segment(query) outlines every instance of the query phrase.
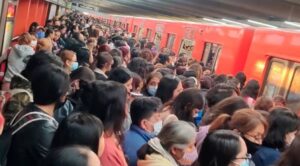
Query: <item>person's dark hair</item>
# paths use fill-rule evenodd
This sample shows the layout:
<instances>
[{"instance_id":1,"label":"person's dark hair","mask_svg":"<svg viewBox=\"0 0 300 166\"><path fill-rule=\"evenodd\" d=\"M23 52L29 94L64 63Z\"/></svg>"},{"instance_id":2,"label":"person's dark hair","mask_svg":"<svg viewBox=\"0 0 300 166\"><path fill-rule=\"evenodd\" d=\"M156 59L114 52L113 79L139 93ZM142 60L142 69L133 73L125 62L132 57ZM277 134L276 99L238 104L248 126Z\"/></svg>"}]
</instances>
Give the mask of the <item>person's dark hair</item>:
<instances>
[{"instance_id":1,"label":"person's dark hair","mask_svg":"<svg viewBox=\"0 0 300 166\"><path fill-rule=\"evenodd\" d=\"M127 68L133 72L135 72L140 75L143 79L147 78L150 73L154 70L154 66L150 63L145 60L145 59L138 57L134 58L133 58L130 62L127 67L129 67Z\"/></svg>"},{"instance_id":2,"label":"person's dark hair","mask_svg":"<svg viewBox=\"0 0 300 166\"><path fill-rule=\"evenodd\" d=\"M213 79L211 77L207 76L202 76L204 77L201 77L200 81L201 89L211 89L213 83Z\"/></svg>"},{"instance_id":3,"label":"person's dark hair","mask_svg":"<svg viewBox=\"0 0 300 166\"><path fill-rule=\"evenodd\" d=\"M216 86L212 88L207 92L206 96L208 107L211 107L215 105L219 102L225 99L226 98L231 97L235 92L234 88L225 84L217 84Z\"/></svg>"},{"instance_id":4,"label":"person's dark hair","mask_svg":"<svg viewBox=\"0 0 300 166\"><path fill-rule=\"evenodd\" d=\"M273 106L273 103L272 98L265 96L260 96L262 97L258 97L254 105L254 109L257 110L269 111Z\"/></svg>"},{"instance_id":5,"label":"person's dark hair","mask_svg":"<svg viewBox=\"0 0 300 166\"><path fill-rule=\"evenodd\" d=\"M63 67L63 65L62 61L60 61L53 56L48 53L41 51L40 52L36 52L33 56L31 56L27 63L26 67L25 68L21 73L23 76L29 80L31 80L32 74L39 66L43 66L48 64L52 64L57 66L59 67Z\"/></svg>"},{"instance_id":6,"label":"person's dark hair","mask_svg":"<svg viewBox=\"0 0 300 166\"><path fill-rule=\"evenodd\" d=\"M109 135L114 133L118 135L121 131L120 139L122 139L122 125L124 120L126 116L125 112L127 96L127 91L124 85L117 82L111 81L96 81L83 87L83 92L81 98L84 105L86 106L90 113L98 117L103 123L105 132Z\"/></svg>"},{"instance_id":7,"label":"person's dark hair","mask_svg":"<svg viewBox=\"0 0 300 166\"><path fill-rule=\"evenodd\" d=\"M133 49L135 46L137 42L134 38L130 38L130 40L129 38L127 42L131 49Z\"/></svg>"},{"instance_id":8,"label":"person's dark hair","mask_svg":"<svg viewBox=\"0 0 300 166\"><path fill-rule=\"evenodd\" d=\"M126 46L126 41L122 40L117 40L114 42L114 46L117 47L117 48Z\"/></svg>"},{"instance_id":9,"label":"person's dark hair","mask_svg":"<svg viewBox=\"0 0 300 166\"><path fill-rule=\"evenodd\" d=\"M102 52L98 54L95 59L96 59L96 67L100 68L101 70L105 65L107 63L111 63L109 62L113 61L113 57L111 56L109 52Z\"/></svg>"},{"instance_id":10,"label":"person's dark hair","mask_svg":"<svg viewBox=\"0 0 300 166\"><path fill-rule=\"evenodd\" d=\"M35 31L39 25L37 22L32 22L30 26L29 25L29 30L27 31L31 34L36 32Z\"/></svg>"},{"instance_id":11,"label":"person's dark hair","mask_svg":"<svg viewBox=\"0 0 300 166\"><path fill-rule=\"evenodd\" d=\"M156 97L160 98L164 104L165 103L168 102L171 98L172 100L174 90L175 90L180 82L180 79L175 76L174 76L169 75L165 76L161 79L156 93Z\"/></svg>"},{"instance_id":12,"label":"person's dark hair","mask_svg":"<svg viewBox=\"0 0 300 166\"><path fill-rule=\"evenodd\" d=\"M139 56L144 59L148 61L149 62L151 62L153 59L153 55L150 49L146 48L144 48L141 52Z\"/></svg>"},{"instance_id":13,"label":"person's dark hair","mask_svg":"<svg viewBox=\"0 0 300 166\"><path fill-rule=\"evenodd\" d=\"M164 76L170 75L174 74L174 71L172 69L168 68L161 68L156 71L159 72Z\"/></svg>"},{"instance_id":14,"label":"person's dark hair","mask_svg":"<svg viewBox=\"0 0 300 166\"><path fill-rule=\"evenodd\" d=\"M97 44L100 46L105 44L106 42L107 44L107 39L105 37L101 36L100 36L97 41Z\"/></svg>"},{"instance_id":15,"label":"person's dark hair","mask_svg":"<svg viewBox=\"0 0 300 166\"><path fill-rule=\"evenodd\" d=\"M278 107L272 109L268 119L269 125L269 129L267 134L263 142L263 145L271 148L278 149L281 151L285 150L286 146L285 139L287 133L299 130L300 122L298 117L297 114L284 107Z\"/></svg>"},{"instance_id":16,"label":"person's dark hair","mask_svg":"<svg viewBox=\"0 0 300 166\"><path fill-rule=\"evenodd\" d=\"M133 77L132 86L132 90L135 91L136 91L141 83L143 83L143 80L141 76L134 72L132 72L132 79Z\"/></svg>"},{"instance_id":17,"label":"person's dark hair","mask_svg":"<svg viewBox=\"0 0 300 166\"><path fill-rule=\"evenodd\" d=\"M160 54L158 57L158 63L160 63L164 65L168 62L169 62L170 58L169 55L165 54Z\"/></svg>"},{"instance_id":18,"label":"person's dark hair","mask_svg":"<svg viewBox=\"0 0 300 166\"><path fill-rule=\"evenodd\" d=\"M48 28L45 33L45 36L46 38L50 36L49 35L54 33L54 30L49 28Z\"/></svg>"},{"instance_id":19,"label":"person's dark hair","mask_svg":"<svg viewBox=\"0 0 300 166\"><path fill-rule=\"evenodd\" d=\"M58 148L71 145L77 145L86 146L88 147L98 155L99 141L103 133L104 128L102 123L98 118L93 115L87 114L89 113L74 112L62 121L59 126L57 130L53 139L51 147L54 148Z\"/></svg>"},{"instance_id":20,"label":"person's dark hair","mask_svg":"<svg viewBox=\"0 0 300 166\"><path fill-rule=\"evenodd\" d=\"M209 124L216 118L220 115L223 114L233 115L234 113L235 112L240 109L249 108L249 106L242 97L229 97L221 101L214 106L210 108L209 112L206 112L203 117L202 122L202 123L207 125Z\"/></svg>"},{"instance_id":21,"label":"person's dark hair","mask_svg":"<svg viewBox=\"0 0 300 166\"><path fill-rule=\"evenodd\" d=\"M183 79L181 79L182 81L182 85L184 89L193 88L199 88L198 86L199 84L196 78L195 77L191 77L187 78L183 76L182 75ZM181 77L179 76L178 76L179 78Z\"/></svg>"},{"instance_id":22,"label":"person's dark hair","mask_svg":"<svg viewBox=\"0 0 300 166\"><path fill-rule=\"evenodd\" d=\"M96 80L94 72L89 68L87 67L79 67L79 68L71 72L70 77L71 81L79 79L80 80L87 82L92 82Z\"/></svg>"},{"instance_id":23,"label":"person's dark hair","mask_svg":"<svg viewBox=\"0 0 300 166\"><path fill-rule=\"evenodd\" d=\"M214 85L217 85L223 83L227 83L228 79L228 77L224 74L220 74L222 75L218 75L215 79L214 77Z\"/></svg>"},{"instance_id":24,"label":"person's dark hair","mask_svg":"<svg viewBox=\"0 0 300 166\"><path fill-rule=\"evenodd\" d=\"M248 82L247 83L241 92L241 96L244 97L250 97L254 99L256 99L258 95L260 87L259 82L256 80L251 80Z\"/></svg>"},{"instance_id":25,"label":"person's dark hair","mask_svg":"<svg viewBox=\"0 0 300 166\"><path fill-rule=\"evenodd\" d=\"M126 68L122 66L118 67L117 67L110 72L108 79L109 80L115 81L123 84L127 82L132 78L132 74L131 71Z\"/></svg>"},{"instance_id":26,"label":"person's dark hair","mask_svg":"<svg viewBox=\"0 0 300 166\"><path fill-rule=\"evenodd\" d=\"M65 147L57 149L50 151L46 158L42 161L44 161L42 165L47 166L88 166L89 158L89 153L93 153L92 152L89 148L85 147L77 146L71 146L69 147Z\"/></svg>"},{"instance_id":27,"label":"person's dark hair","mask_svg":"<svg viewBox=\"0 0 300 166\"><path fill-rule=\"evenodd\" d=\"M241 149L240 142L240 136L236 133L232 131L228 130L218 130L216 131L208 134L203 143L200 152L198 159L200 166L227 166L231 163L230 162L234 160L239 153Z\"/></svg>"},{"instance_id":28,"label":"person's dark hair","mask_svg":"<svg viewBox=\"0 0 300 166\"><path fill-rule=\"evenodd\" d=\"M140 126L140 124L143 119L147 119L151 117L154 114L152 113L158 112L162 104L160 99L156 97L141 97L134 99L132 103L131 102L130 113L133 125Z\"/></svg>"},{"instance_id":29,"label":"person's dark hair","mask_svg":"<svg viewBox=\"0 0 300 166\"><path fill-rule=\"evenodd\" d=\"M290 147L281 155L281 158L276 166L295 166L299 165L300 161L299 155L300 147L300 135L297 135L294 140Z\"/></svg>"},{"instance_id":30,"label":"person's dark hair","mask_svg":"<svg viewBox=\"0 0 300 166\"><path fill-rule=\"evenodd\" d=\"M131 57L132 59L140 56L141 52L142 51L138 48L132 48L131 51Z\"/></svg>"},{"instance_id":31,"label":"person's dark hair","mask_svg":"<svg viewBox=\"0 0 300 166\"><path fill-rule=\"evenodd\" d=\"M118 57L122 57L122 53L121 50L117 49L112 49L110 52L110 53L113 57L118 56Z\"/></svg>"},{"instance_id":32,"label":"person's dark hair","mask_svg":"<svg viewBox=\"0 0 300 166\"><path fill-rule=\"evenodd\" d=\"M183 75L183 76L188 77L193 77L197 78L197 75L195 71L191 70L188 70L184 72Z\"/></svg>"},{"instance_id":33,"label":"person's dark hair","mask_svg":"<svg viewBox=\"0 0 300 166\"><path fill-rule=\"evenodd\" d=\"M247 78L244 72L238 72L235 77L235 78L239 80L241 89L243 88Z\"/></svg>"},{"instance_id":34,"label":"person's dark hair","mask_svg":"<svg viewBox=\"0 0 300 166\"><path fill-rule=\"evenodd\" d=\"M80 37L81 33L79 32L74 32L72 36L74 36L72 37L78 41L80 40Z\"/></svg>"},{"instance_id":35,"label":"person's dark hair","mask_svg":"<svg viewBox=\"0 0 300 166\"><path fill-rule=\"evenodd\" d=\"M201 94L201 91L198 89L194 88L190 88L185 90L177 96L172 104L172 106L174 113L180 121L181 120L190 122L194 122L194 119L195 109L201 110L204 106L204 98Z\"/></svg>"},{"instance_id":36,"label":"person's dark hair","mask_svg":"<svg viewBox=\"0 0 300 166\"><path fill-rule=\"evenodd\" d=\"M155 43L153 42L148 42L147 44L146 42L145 48L150 49L155 46Z\"/></svg>"},{"instance_id":37,"label":"person's dark hair","mask_svg":"<svg viewBox=\"0 0 300 166\"><path fill-rule=\"evenodd\" d=\"M70 84L69 81L69 77L67 73L65 73L63 69L53 65L48 65L42 66L38 68L33 72L31 80L31 84L33 95L34 103L40 105L47 105L55 103L59 101L59 99L65 95L69 89Z\"/></svg>"},{"instance_id":38,"label":"person's dark hair","mask_svg":"<svg viewBox=\"0 0 300 166\"><path fill-rule=\"evenodd\" d=\"M123 61L122 57L118 56L113 56L113 60L114 62L112 66L112 69L114 69L118 67L122 66L123 62Z\"/></svg>"}]
</instances>

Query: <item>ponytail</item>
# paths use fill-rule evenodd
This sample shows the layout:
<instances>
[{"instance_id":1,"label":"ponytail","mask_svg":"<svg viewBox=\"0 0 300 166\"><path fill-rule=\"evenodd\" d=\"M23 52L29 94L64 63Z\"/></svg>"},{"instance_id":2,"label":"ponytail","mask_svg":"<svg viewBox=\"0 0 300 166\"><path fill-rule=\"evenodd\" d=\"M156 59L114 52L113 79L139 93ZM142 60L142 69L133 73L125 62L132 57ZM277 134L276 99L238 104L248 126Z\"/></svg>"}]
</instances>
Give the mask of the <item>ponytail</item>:
<instances>
[{"instance_id":1,"label":"ponytail","mask_svg":"<svg viewBox=\"0 0 300 166\"><path fill-rule=\"evenodd\" d=\"M229 124L231 120L231 116L227 114L222 114L218 116L211 124L209 130L209 132L212 132L216 130L223 129L230 129L230 128Z\"/></svg>"}]
</instances>

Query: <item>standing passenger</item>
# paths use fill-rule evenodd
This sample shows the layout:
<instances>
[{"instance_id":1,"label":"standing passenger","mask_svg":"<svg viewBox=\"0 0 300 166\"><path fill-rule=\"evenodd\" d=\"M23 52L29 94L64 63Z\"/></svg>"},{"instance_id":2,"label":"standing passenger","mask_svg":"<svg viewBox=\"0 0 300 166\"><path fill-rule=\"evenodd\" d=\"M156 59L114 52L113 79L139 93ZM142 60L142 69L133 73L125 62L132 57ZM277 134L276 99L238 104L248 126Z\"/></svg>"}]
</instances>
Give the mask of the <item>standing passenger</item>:
<instances>
[{"instance_id":1,"label":"standing passenger","mask_svg":"<svg viewBox=\"0 0 300 166\"><path fill-rule=\"evenodd\" d=\"M33 103L28 105L23 111L16 115L15 123L22 119L25 120L30 123L24 125L20 130L16 130L12 138L12 142L7 158L7 166L38 166L42 160L47 154L53 138L55 132L58 126L57 121L53 118L54 110L56 105L60 99L65 97L67 92L69 88L69 77L62 69L55 66L49 65L45 65L47 66L42 66L36 69L31 78L31 82L34 101ZM37 121L31 121L33 117Z\"/></svg>"}]
</instances>

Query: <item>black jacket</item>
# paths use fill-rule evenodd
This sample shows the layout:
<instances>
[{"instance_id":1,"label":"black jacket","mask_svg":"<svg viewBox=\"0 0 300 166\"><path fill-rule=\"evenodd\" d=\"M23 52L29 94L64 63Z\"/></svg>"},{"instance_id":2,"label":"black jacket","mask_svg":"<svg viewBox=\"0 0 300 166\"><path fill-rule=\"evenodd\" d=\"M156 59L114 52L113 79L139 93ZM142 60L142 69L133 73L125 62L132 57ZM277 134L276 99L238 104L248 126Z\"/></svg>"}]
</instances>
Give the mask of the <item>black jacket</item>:
<instances>
[{"instance_id":1,"label":"black jacket","mask_svg":"<svg viewBox=\"0 0 300 166\"><path fill-rule=\"evenodd\" d=\"M106 78L103 74L95 72L94 71L96 79L96 80L100 80L105 81L107 80L107 76Z\"/></svg>"},{"instance_id":2,"label":"black jacket","mask_svg":"<svg viewBox=\"0 0 300 166\"><path fill-rule=\"evenodd\" d=\"M57 122L53 119L54 120L49 119L45 120L37 121L31 123L27 125L16 133L12 138L12 142L7 158L7 166L38 166L41 161L47 154L49 149L55 132L57 128ZM18 117L19 118L27 113L35 111L47 114L33 104L29 104Z\"/></svg>"}]
</instances>

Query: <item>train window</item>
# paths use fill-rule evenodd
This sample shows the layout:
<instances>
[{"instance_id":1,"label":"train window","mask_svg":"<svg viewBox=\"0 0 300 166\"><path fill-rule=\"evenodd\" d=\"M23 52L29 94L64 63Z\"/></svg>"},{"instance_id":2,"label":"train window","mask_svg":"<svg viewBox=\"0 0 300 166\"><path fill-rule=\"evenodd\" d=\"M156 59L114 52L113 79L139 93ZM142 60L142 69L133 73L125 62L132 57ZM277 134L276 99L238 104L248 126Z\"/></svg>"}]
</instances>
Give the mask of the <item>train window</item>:
<instances>
[{"instance_id":1,"label":"train window","mask_svg":"<svg viewBox=\"0 0 300 166\"><path fill-rule=\"evenodd\" d=\"M134 25L134 29L133 32L136 33L137 33L138 29L138 26L136 25Z\"/></svg>"},{"instance_id":2,"label":"train window","mask_svg":"<svg viewBox=\"0 0 300 166\"><path fill-rule=\"evenodd\" d=\"M141 39L143 38L144 28L141 28L139 29L138 38Z\"/></svg>"},{"instance_id":3,"label":"train window","mask_svg":"<svg viewBox=\"0 0 300 166\"><path fill-rule=\"evenodd\" d=\"M280 94L280 92L284 86L284 82L286 79L288 67L288 63L287 61L283 61L271 60L267 77L265 81L265 85L264 87L263 94L267 96L272 97L276 95Z\"/></svg>"},{"instance_id":4,"label":"train window","mask_svg":"<svg viewBox=\"0 0 300 166\"><path fill-rule=\"evenodd\" d=\"M130 30L129 29L129 24L127 22L126 27L126 31Z\"/></svg>"},{"instance_id":5,"label":"train window","mask_svg":"<svg viewBox=\"0 0 300 166\"><path fill-rule=\"evenodd\" d=\"M160 49L160 46L162 38L162 34L160 33L155 33L154 41L153 41L158 49L159 47Z\"/></svg>"},{"instance_id":6,"label":"train window","mask_svg":"<svg viewBox=\"0 0 300 166\"><path fill-rule=\"evenodd\" d=\"M203 53L202 60L206 67L211 68L213 70L215 70L215 68L217 65L219 55L222 49L222 45L219 44L206 42L205 45L204 51Z\"/></svg>"},{"instance_id":7,"label":"train window","mask_svg":"<svg viewBox=\"0 0 300 166\"><path fill-rule=\"evenodd\" d=\"M149 41L151 38L152 34L152 30L148 28L147 31L146 37Z\"/></svg>"},{"instance_id":8,"label":"train window","mask_svg":"<svg viewBox=\"0 0 300 166\"><path fill-rule=\"evenodd\" d=\"M287 96L287 103L289 104L296 103L300 101L300 67L298 66L294 71L294 72L290 86Z\"/></svg>"},{"instance_id":9,"label":"train window","mask_svg":"<svg viewBox=\"0 0 300 166\"><path fill-rule=\"evenodd\" d=\"M173 34L168 33L168 39L166 44L166 48L170 49L171 50L172 50L175 40L176 36L177 35Z\"/></svg>"},{"instance_id":10,"label":"train window","mask_svg":"<svg viewBox=\"0 0 300 166\"><path fill-rule=\"evenodd\" d=\"M180 49L179 50L179 54L184 53L188 55L188 56L192 56L192 53L194 48L195 42L192 40L187 39L183 39L181 43Z\"/></svg>"}]
</instances>

